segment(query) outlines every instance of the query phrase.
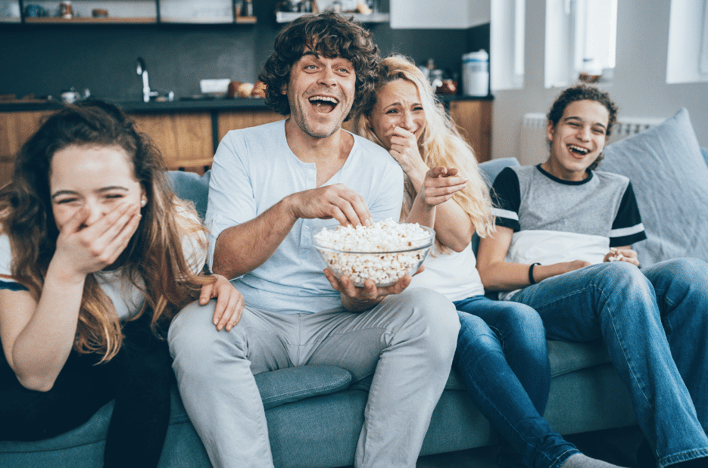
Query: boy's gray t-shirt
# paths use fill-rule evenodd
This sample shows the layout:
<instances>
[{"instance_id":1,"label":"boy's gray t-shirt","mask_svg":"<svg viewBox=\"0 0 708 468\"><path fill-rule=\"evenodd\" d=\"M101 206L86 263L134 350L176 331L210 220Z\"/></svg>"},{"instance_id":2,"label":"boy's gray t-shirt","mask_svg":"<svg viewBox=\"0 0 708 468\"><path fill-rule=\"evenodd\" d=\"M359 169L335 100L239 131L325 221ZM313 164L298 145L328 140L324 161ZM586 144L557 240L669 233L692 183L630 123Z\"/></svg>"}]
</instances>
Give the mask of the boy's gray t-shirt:
<instances>
[{"instance_id":1,"label":"boy's gray t-shirt","mask_svg":"<svg viewBox=\"0 0 708 468\"><path fill-rule=\"evenodd\" d=\"M511 228L514 232L506 261L527 264L535 263L548 264L582 259L594 264L602 262L611 247L628 246L646 238L635 196L629 178L616 174L590 171L587 178L578 182L562 180L545 171L538 165L505 168L496 178L492 189L495 205L496 225Z\"/></svg>"}]
</instances>

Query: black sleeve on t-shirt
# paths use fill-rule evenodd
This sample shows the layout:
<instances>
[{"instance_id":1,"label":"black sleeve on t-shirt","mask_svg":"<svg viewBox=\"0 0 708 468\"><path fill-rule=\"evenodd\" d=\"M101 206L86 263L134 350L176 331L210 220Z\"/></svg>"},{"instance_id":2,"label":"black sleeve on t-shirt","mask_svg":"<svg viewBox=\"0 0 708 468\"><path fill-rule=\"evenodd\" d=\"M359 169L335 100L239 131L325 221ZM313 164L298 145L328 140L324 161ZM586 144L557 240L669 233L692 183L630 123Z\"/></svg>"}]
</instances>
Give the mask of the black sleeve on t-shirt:
<instances>
[{"instance_id":1,"label":"black sleeve on t-shirt","mask_svg":"<svg viewBox=\"0 0 708 468\"><path fill-rule=\"evenodd\" d=\"M518 232L520 228L518 213L520 205L520 186L518 177L516 173L513 169L507 167L502 170L496 178L492 186L491 194L493 205L493 213L495 216L495 222L497 226L511 228L514 232Z\"/></svg>"},{"instance_id":2,"label":"black sleeve on t-shirt","mask_svg":"<svg viewBox=\"0 0 708 468\"><path fill-rule=\"evenodd\" d=\"M621 201L616 218L613 223L610 235L610 247L628 246L647 238L642 222L636 198L631 182L629 182Z\"/></svg>"}]
</instances>

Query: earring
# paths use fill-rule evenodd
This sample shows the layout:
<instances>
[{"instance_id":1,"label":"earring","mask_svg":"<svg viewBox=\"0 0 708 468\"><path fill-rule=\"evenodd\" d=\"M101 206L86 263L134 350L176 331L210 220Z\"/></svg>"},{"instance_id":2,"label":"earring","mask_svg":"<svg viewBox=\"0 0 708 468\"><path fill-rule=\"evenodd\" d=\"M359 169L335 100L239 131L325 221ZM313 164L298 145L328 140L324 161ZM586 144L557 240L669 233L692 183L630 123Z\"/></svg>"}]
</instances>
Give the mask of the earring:
<instances>
[{"instance_id":1,"label":"earring","mask_svg":"<svg viewBox=\"0 0 708 468\"><path fill-rule=\"evenodd\" d=\"M146 199L142 199L140 205L141 207L145 207L147 202L147 200Z\"/></svg>"}]
</instances>

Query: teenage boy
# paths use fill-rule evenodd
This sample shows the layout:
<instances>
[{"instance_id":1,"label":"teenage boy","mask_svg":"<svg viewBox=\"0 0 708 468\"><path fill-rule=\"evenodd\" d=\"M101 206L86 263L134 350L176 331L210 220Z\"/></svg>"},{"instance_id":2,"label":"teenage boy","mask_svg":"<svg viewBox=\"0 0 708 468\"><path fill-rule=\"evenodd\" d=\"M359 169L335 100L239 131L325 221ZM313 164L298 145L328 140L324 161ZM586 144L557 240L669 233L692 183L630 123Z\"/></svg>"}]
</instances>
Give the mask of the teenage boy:
<instances>
[{"instance_id":1,"label":"teenage boy","mask_svg":"<svg viewBox=\"0 0 708 468\"><path fill-rule=\"evenodd\" d=\"M327 270L323 275L321 259L311 244L312 235L334 220L354 226L400 215L404 177L398 164L381 147L341 129L341 124L372 89L379 57L368 31L336 14L306 15L290 24L276 36L274 50L259 77L267 86L266 102L288 120L227 133L214 157L206 221L211 231L209 263L213 271L232 278L247 303L239 323L229 332L214 332L208 311L198 307L181 312L170 327L169 341L179 386L186 409L215 466L249 467L273 465L264 410L253 375L281 368L311 364L329 364L349 369L355 382L373 374L363 425L355 452L356 467L414 467L433 411L450 372L459 325L454 305L443 296L426 289L405 290L412 278L406 276L393 286L379 289L369 280L363 288L356 288L346 276L338 280Z\"/></svg>"},{"instance_id":2,"label":"teenage boy","mask_svg":"<svg viewBox=\"0 0 708 468\"><path fill-rule=\"evenodd\" d=\"M506 291L501 298L526 304L536 309L543 319L548 338L558 340L587 341L602 337L606 342L613 363L630 392L639 424L645 434L650 462L640 461L640 466L708 467L708 348L703 344L708 333L708 264L697 259L675 259L641 269L631 245L646 238L630 180L620 175L594 171L602 157L602 152L616 118L617 109L607 93L582 85L563 90L548 114L547 136L550 141L550 156L544 164L505 169L494 181L493 190L497 197L497 233L480 241L478 268L486 290Z\"/></svg>"}]
</instances>

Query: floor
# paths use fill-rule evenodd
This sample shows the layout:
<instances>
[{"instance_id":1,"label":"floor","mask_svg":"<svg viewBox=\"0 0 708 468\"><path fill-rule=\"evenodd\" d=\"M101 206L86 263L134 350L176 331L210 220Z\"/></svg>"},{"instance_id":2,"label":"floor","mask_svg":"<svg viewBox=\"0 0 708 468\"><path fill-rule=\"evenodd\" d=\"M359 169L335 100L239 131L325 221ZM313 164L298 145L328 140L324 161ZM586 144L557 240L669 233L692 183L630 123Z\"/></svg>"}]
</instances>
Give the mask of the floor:
<instances>
[{"instance_id":1,"label":"floor","mask_svg":"<svg viewBox=\"0 0 708 468\"><path fill-rule=\"evenodd\" d=\"M651 468L649 467L636 467L635 453L643 437L637 426L627 428L617 429L567 436L566 439L576 445L580 451L589 456L624 467L639 468ZM416 468L496 468L495 457L496 447L481 448L443 454L424 456L419 458Z\"/></svg>"}]
</instances>

